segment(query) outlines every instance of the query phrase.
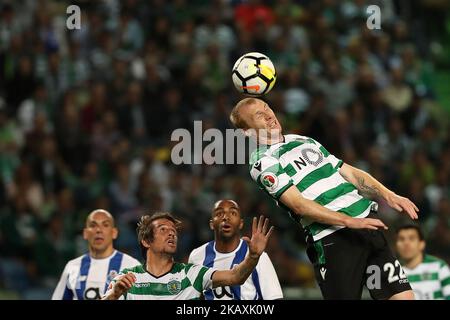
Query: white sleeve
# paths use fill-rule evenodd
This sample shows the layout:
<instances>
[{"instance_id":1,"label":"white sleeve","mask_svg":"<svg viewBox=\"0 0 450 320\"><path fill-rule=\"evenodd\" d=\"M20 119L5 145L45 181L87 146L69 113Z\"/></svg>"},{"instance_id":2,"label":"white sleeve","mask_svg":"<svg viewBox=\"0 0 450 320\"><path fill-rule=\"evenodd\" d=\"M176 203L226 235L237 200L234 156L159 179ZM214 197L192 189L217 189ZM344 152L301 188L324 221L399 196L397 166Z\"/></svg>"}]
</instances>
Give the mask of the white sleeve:
<instances>
[{"instance_id":1,"label":"white sleeve","mask_svg":"<svg viewBox=\"0 0 450 320\"><path fill-rule=\"evenodd\" d=\"M61 276L59 281L54 291L51 299L54 300L72 300L73 298L73 292L68 286L69 268L69 264L66 264L66 265Z\"/></svg>"},{"instance_id":2,"label":"white sleeve","mask_svg":"<svg viewBox=\"0 0 450 320\"><path fill-rule=\"evenodd\" d=\"M279 161L273 157L265 156L253 164L250 170L250 174L252 178L258 185L260 189L264 190L272 196L277 201L281 196L289 187L293 185L293 182L291 178L285 171Z\"/></svg>"},{"instance_id":3,"label":"white sleeve","mask_svg":"<svg viewBox=\"0 0 450 320\"><path fill-rule=\"evenodd\" d=\"M188 263L202 265L202 260L200 258L199 249L200 251L202 247L192 250L189 256L188 261Z\"/></svg>"},{"instance_id":4,"label":"white sleeve","mask_svg":"<svg viewBox=\"0 0 450 320\"><path fill-rule=\"evenodd\" d=\"M194 264L193 257L194 249L190 254L188 259L188 263Z\"/></svg>"},{"instance_id":5,"label":"white sleeve","mask_svg":"<svg viewBox=\"0 0 450 320\"><path fill-rule=\"evenodd\" d=\"M283 295L282 291L276 272L270 259L266 252L263 252L260 258L256 268L258 274L261 291L264 300L282 299Z\"/></svg>"},{"instance_id":6,"label":"white sleeve","mask_svg":"<svg viewBox=\"0 0 450 320\"><path fill-rule=\"evenodd\" d=\"M213 273L217 270L199 265L195 264L193 265L192 265L187 273L187 276L193 285L193 286L197 291L201 292L207 289L212 289L212 277Z\"/></svg>"},{"instance_id":7,"label":"white sleeve","mask_svg":"<svg viewBox=\"0 0 450 320\"><path fill-rule=\"evenodd\" d=\"M124 255L124 258L121 266L121 270L118 271L120 271L126 268L132 268L138 265L141 265L141 262L140 262L136 259L128 255Z\"/></svg>"}]
</instances>

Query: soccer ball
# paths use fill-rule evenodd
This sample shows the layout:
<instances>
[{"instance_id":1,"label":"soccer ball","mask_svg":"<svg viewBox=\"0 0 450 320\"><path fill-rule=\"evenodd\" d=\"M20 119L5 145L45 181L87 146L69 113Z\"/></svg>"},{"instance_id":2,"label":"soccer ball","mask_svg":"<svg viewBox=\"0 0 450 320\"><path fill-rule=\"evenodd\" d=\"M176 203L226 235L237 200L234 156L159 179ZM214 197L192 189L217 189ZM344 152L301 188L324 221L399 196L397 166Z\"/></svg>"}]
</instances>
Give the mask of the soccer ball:
<instances>
[{"instance_id":1,"label":"soccer ball","mask_svg":"<svg viewBox=\"0 0 450 320\"><path fill-rule=\"evenodd\" d=\"M272 89L276 81L276 71L274 66L270 59L266 55L256 52L252 52L245 54L238 59L234 65L232 71L232 78L234 85L239 92L252 96L258 96L266 94Z\"/></svg>"}]
</instances>

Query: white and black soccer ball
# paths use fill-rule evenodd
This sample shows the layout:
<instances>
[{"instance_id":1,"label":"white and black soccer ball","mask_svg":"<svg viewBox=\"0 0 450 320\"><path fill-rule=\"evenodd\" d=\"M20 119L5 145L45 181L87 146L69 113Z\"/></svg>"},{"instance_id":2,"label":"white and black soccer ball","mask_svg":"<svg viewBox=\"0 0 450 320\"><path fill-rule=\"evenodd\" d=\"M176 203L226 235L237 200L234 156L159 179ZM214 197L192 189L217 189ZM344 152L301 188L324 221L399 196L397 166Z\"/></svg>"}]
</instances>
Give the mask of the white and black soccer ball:
<instances>
[{"instance_id":1,"label":"white and black soccer ball","mask_svg":"<svg viewBox=\"0 0 450 320\"><path fill-rule=\"evenodd\" d=\"M251 52L245 54L238 59L234 65L232 71L232 78L234 85L239 92L253 96L258 96L266 94L272 89L276 81L276 70L271 60L266 55L256 52Z\"/></svg>"}]
</instances>

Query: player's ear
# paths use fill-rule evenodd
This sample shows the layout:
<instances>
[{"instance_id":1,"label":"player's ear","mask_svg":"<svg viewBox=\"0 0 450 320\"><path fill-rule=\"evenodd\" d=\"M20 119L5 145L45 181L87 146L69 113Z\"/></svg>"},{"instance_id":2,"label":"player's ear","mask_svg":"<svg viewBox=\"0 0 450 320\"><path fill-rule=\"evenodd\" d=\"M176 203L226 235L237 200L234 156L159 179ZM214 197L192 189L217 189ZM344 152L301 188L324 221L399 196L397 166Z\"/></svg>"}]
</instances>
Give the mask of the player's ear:
<instances>
[{"instance_id":1,"label":"player's ear","mask_svg":"<svg viewBox=\"0 0 450 320\"><path fill-rule=\"evenodd\" d=\"M87 232L86 228L83 228L83 238L84 240L88 240L87 233Z\"/></svg>"},{"instance_id":2,"label":"player's ear","mask_svg":"<svg viewBox=\"0 0 450 320\"><path fill-rule=\"evenodd\" d=\"M114 227L113 226L112 232L112 236L113 240L117 239L117 238L119 234L118 228Z\"/></svg>"},{"instance_id":3,"label":"player's ear","mask_svg":"<svg viewBox=\"0 0 450 320\"><path fill-rule=\"evenodd\" d=\"M143 246L148 249L150 246L150 245L146 240L142 240L141 242L142 246Z\"/></svg>"},{"instance_id":4,"label":"player's ear","mask_svg":"<svg viewBox=\"0 0 450 320\"><path fill-rule=\"evenodd\" d=\"M261 132L263 133L266 131L260 131L263 129L261 129L257 130L253 128L247 128L242 130L244 131L243 132L246 137L256 139L261 135Z\"/></svg>"},{"instance_id":5,"label":"player's ear","mask_svg":"<svg viewBox=\"0 0 450 320\"><path fill-rule=\"evenodd\" d=\"M421 240L420 243L419 247L421 251L424 251L426 246L426 245L425 241Z\"/></svg>"},{"instance_id":6,"label":"player's ear","mask_svg":"<svg viewBox=\"0 0 450 320\"><path fill-rule=\"evenodd\" d=\"M209 221L209 226L211 230L214 230L213 222L211 218Z\"/></svg>"},{"instance_id":7,"label":"player's ear","mask_svg":"<svg viewBox=\"0 0 450 320\"><path fill-rule=\"evenodd\" d=\"M244 225L244 221L242 218L240 219L239 230L242 230Z\"/></svg>"}]
</instances>

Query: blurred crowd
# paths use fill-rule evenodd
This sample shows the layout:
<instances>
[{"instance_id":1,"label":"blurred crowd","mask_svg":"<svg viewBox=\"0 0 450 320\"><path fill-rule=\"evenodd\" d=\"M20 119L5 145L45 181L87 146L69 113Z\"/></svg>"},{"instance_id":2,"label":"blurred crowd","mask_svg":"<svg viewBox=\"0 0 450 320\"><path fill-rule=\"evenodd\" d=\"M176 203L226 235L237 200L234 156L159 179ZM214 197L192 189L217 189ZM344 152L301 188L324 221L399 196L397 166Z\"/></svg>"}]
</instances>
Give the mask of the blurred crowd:
<instances>
[{"instance_id":1,"label":"blurred crowd","mask_svg":"<svg viewBox=\"0 0 450 320\"><path fill-rule=\"evenodd\" d=\"M231 85L231 68L238 57L249 51L262 52L271 58L277 69L277 84L266 98L279 116L286 132L311 136L344 161L366 170L397 193L411 198L420 209L420 223L426 234L428 252L450 261L450 179L449 102L442 97L448 84L436 82L450 73L450 10L448 1L371 1L303 0L255 1L219 0L164 0L44 1L21 0L0 2L0 294L27 298L34 287L53 289L66 262L87 251L81 234L87 214L95 208L107 208L115 217L120 233L115 247L140 258L135 232L136 221L142 214L158 210L170 211L182 219L184 224L179 241L178 259L184 260L193 248L213 238L208 223L213 203L218 199L231 198L239 202L247 222L253 215L267 214L276 227L268 251L283 286L314 287L313 274L305 253L302 230L262 192L257 191L245 165L173 165L170 160L172 130L179 128L192 128L194 120L202 120L204 128L229 129L228 112L241 97ZM366 8L371 3L381 7L381 30L368 30ZM81 7L81 30L68 30L66 9L72 3ZM395 226L407 221L380 202L380 211L386 223Z\"/></svg>"}]
</instances>

